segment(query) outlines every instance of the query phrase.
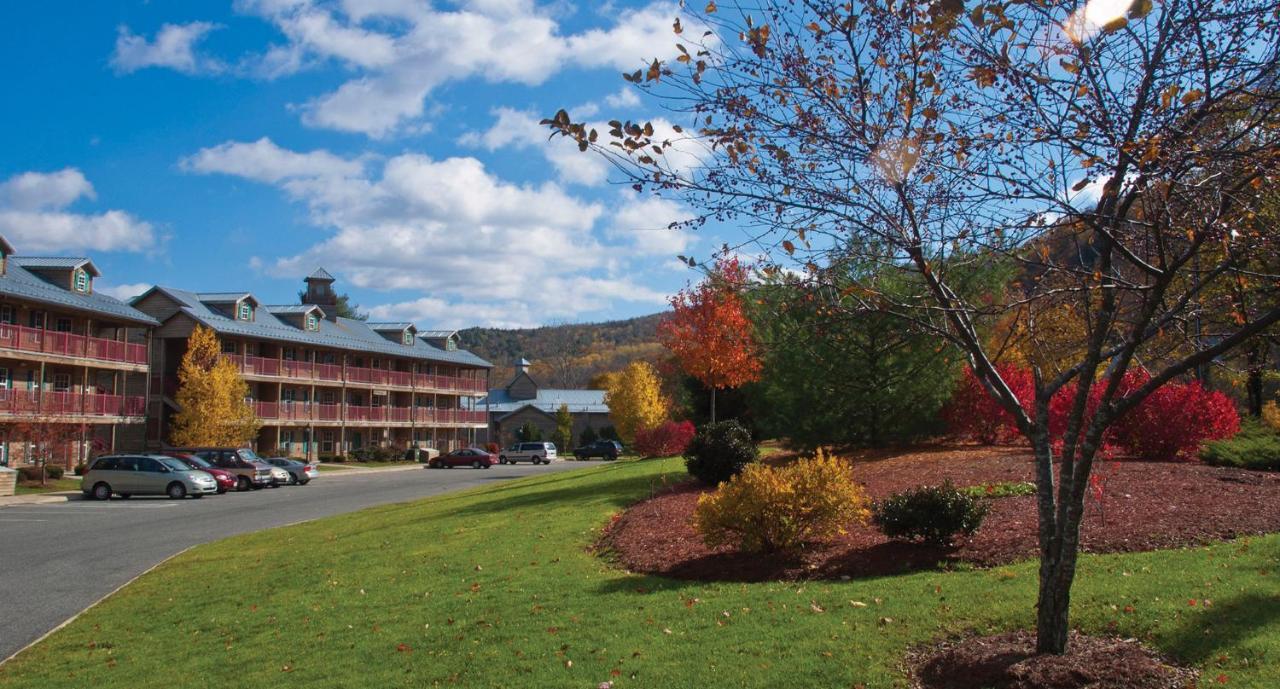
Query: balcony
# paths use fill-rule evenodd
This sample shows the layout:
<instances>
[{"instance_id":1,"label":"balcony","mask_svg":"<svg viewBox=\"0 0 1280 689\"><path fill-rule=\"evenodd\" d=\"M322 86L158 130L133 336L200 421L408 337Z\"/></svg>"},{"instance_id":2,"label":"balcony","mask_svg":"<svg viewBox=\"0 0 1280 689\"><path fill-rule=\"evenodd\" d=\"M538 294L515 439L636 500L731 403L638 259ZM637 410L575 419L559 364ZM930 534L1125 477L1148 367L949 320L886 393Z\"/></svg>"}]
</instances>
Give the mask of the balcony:
<instances>
[{"instance_id":1,"label":"balcony","mask_svg":"<svg viewBox=\"0 0 1280 689\"><path fill-rule=\"evenodd\" d=\"M486 412L457 409L436 409L403 407L326 404L322 403L253 401L254 413L262 420L276 420L342 422L348 425L360 425L386 423L405 424L409 423L471 425L487 423Z\"/></svg>"},{"instance_id":2,"label":"balcony","mask_svg":"<svg viewBox=\"0 0 1280 689\"><path fill-rule=\"evenodd\" d=\"M146 397L103 394L88 394L73 392L45 392L18 390L0 390L0 415L55 418L60 417L141 417L145 415Z\"/></svg>"},{"instance_id":3,"label":"balcony","mask_svg":"<svg viewBox=\"0 0 1280 689\"><path fill-rule=\"evenodd\" d=\"M10 324L0 324L0 348L109 362L144 365L148 363L147 347L143 345L75 334L67 332L51 331Z\"/></svg>"},{"instance_id":4,"label":"balcony","mask_svg":"<svg viewBox=\"0 0 1280 689\"><path fill-rule=\"evenodd\" d=\"M234 362L239 370L248 375L286 378L297 381L342 382L423 390L438 390L456 393L473 394L483 394L487 391L485 379L454 376L419 374L401 371L349 366L344 369L341 365L277 359L231 354L223 354L226 358Z\"/></svg>"}]
</instances>

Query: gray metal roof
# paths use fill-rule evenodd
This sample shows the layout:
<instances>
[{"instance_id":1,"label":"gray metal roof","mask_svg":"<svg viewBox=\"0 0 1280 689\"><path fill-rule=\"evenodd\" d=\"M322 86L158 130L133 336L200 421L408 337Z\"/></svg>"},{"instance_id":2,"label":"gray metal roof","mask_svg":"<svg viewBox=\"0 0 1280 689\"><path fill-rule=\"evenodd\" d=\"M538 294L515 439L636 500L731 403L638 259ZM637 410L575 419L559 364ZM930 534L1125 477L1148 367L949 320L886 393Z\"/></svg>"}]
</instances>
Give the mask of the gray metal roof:
<instances>
[{"instance_id":1,"label":"gray metal roof","mask_svg":"<svg viewBox=\"0 0 1280 689\"><path fill-rule=\"evenodd\" d=\"M93 314L112 319L153 326L159 324L154 318L113 297L95 292L84 294L53 285L28 271L16 257L11 257L5 275L0 275L0 295Z\"/></svg>"},{"instance_id":2,"label":"gray metal roof","mask_svg":"<svg viewBox=\"0 0 1280 689\"><path fill-rule=\"evenodd\" d=\"M28 269L73 269L85 267L89 273L95 277L100 277L100 272L88 257L45 257L13 256L9 259Z\"/></svg>"},{"instance_id":3,"label":"gray metal roof","mask_svg":"<svg viewBox=\"0 0 1280 689\"><path fill-rule=\"evenodd\" d=\"M571 413L598 413L607 414L609 409L604 400L606 392L601 390L561 389L539 389L534 399L515 400L510 397L504 388L490 390L488 396L478 401L477 408L482 408L487 402L491 413L504 414L516 411L527 406L532 406L546 413L554 414L561 405L567 405Z\"/></svg>"},{"instance_id":4,"label":"gray metal roof","mask_svg":"<svg viewBox=\"0 0 1280 689\"><path fill-rule=\"evenodd\" d=\"M332 281L336 279L322 267L318 267L313 273L308 276L308 279L315 279Z\"/></svg>"},{"instance_id":5,"label":"gray metal roof","mask_svg":"<svg viewBox=\"0 0 1280 689\"><path fill-rule=\"evenodd\" d=\"M297 305L265 305L261 307L273 314L291 314L300 315L315 310L319 311L323 313L319 306L312 304L299 304Z\"/></svg>"},{"instance_id":6,"label":"gray metal roof","mask_svg":"<svg viewBox=\"0 0 1280 689\"><path fill-rule=\"evenodd\" d=\"M207 292L195 294L201 302L218 303L231 303L240 301L247 298L253 299L256 304L257 299L252 297L251 293L245 292Z\"/></svg>"},{"instance_id":7,"label":"gray metal roof","mask_svg":"<svg viewBox=\"0 0 1280 689\"><path fill-rule=\"evenodd\" d=\"M462 350L447 351L433 346L417 338L409 345L389 341L363 321L338 317L335 321L320 320L318 332L306 331L280 320L267 309L258 309L254 321L243 321L230 318L209 308L199 294L177 289L157 286L143 296L135 298L135 304L153 291L159 291L182 305L182 312L220 334L294 343L309 346L326 347L364 353L370 353L486 368L493 367L490 363L472 353Z\"/></svg>"},{"instance_id":8,"label":"gray metal roof","mask_svg":"<svg viewBox=\"0 0 1280 689\"><path fill-rule=\"evenodd\" d=\"M459 331L456 330L419 330L417 336L430 339L436 339L447 338L455 336Z\"/></svg>"},{"instance_id":9,"label":"gray metal roof","mask_svg":"<svg viewBox=\"0 0 1280 689\"><path fill-rule=\"evenodd\" d=\"M372 329L376 331L402 331L408 329L413 329L416 333L416 326L408 322L368 322L367 325Z\"/></svg>"}]
</instances>

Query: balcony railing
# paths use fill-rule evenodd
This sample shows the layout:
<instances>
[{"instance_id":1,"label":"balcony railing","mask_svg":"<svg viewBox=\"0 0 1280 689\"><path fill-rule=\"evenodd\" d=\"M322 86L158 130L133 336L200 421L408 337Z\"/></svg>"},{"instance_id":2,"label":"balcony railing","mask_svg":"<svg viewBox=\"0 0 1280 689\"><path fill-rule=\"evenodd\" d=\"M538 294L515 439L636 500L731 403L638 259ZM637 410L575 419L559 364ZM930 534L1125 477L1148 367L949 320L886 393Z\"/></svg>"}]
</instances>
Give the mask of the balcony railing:
<instances>
[{"instance_id":1,"label":"balcony railing","mask_svg":"<svg viewBox=\"0 0 1280 689\"><path fill-rule=\"evenodd\" d=\"M58 417L63 416L100 416L104 417L123 416L128 417L145 416L146 397L103 394L89 394L74 392L65 392L14 390L0 390L0 414L9 415Z\"/></svg>"},{"instance_id":2,"label":"balcony railing","mask_svg":"<svg viewBox=\"0 0 1280 689\"><path fill-rule=\"evenodd\" d=\"M344 369L341 365L316 363L231 354L223 354L243 372L250 375L281 377L298 380L310 380L393 386L403 388L430 389L479 394L486 392L486 381L478 378L423 374L363 367L348 366Z\"/></svg>"},{"instance_id":3,"label":"balcony railing","mask_svg":"<svg viewBox=\"0 0 1280 689\"><path fill-rule=\"evenodd\" d=\"M147 364L147 349L145 345L74 334L69 332L51 331L10 324L0 324L0 347L11 349L112 362L139 364Z\"/></svg>"},{"instance_id":4,"label":"balcony railing","mask_svg":"<svg viewBox=\"0 0 1280 689\"><path fill-rule=\"evenodd\" d=\"M340 421L351 424L396 423L440 423L466 425L487 423L486 412L477 410L417 408L405 407L350 405L297 402L277 402L255 401L253 405L256 415L262 420L292 420L305 421L309 420L333 422Z\"/></svg>"}]
</instances>

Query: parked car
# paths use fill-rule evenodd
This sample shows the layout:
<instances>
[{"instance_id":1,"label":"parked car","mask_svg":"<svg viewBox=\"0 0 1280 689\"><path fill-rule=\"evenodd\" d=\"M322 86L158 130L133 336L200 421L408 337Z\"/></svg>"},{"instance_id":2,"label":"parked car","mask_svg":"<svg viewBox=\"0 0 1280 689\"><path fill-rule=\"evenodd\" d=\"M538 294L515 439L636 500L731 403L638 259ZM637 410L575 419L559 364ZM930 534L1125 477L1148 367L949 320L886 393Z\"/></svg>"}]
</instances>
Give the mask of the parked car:
<instances>
[{"instance_id":1,"label":"parked car","mask_svg":"<svg viewBox=\"0 0 1280 689\"><path fill-rule=\"evenodd\" d=\"M183 453L174 452L166 455L184 463L193 469L203 471L212 475L217 483L217 493L222 494L235 487L237 483L237 476L228 471L217 468L203 459L194 455Z\"/></svg>"},{"instance_id":2,"label":"parked car","mask_svg":"<svg viewBox=\"0 0 1280 689\"><path fill-rule=\"evenodd\" d=\"M194 455L203 459L215 466L236 475L237 479L237 490L244 491L272 486L273 480L269 465L260 464L261 458L250 449L222 447L197 447L195 448L173 448L173 451L181 452Z\"/></svg>"},{"instance_id":3,"label":"parked car","mask_svg":"<svg viewBox=\"0 0 1280 689\"><path fill-rule=\"evenodd\" d=\"M503 464L515 464L521 461L528 461L534 464L548 464L557 458L557 449L554 443L548 442L521 442L513 445L502 451L499 455L499 462Z\"/></svg>"},{"instance_id":4,"label":"parked car","mask_svg":"<svg viewBox=\"0 0 1280 689\"><path fill-rule=\"evenodd\" d=\"M162 455L109 455L97 458L82 480L82 489L85 495L99 500L109 500L114 494L126 499L133 495L166 495L173 499L181 499L188 496L199 498L206 494L214 494L218 491L217 481L210 473L194 469L178 459Z\"/></svg>"},{"instance_id":5,"label":"parked car","mask_svg":"<svg viewBox=\"0 0 1280 689\"><path fill-rule=\"evenodd\" d=\"M260 458L253 463L269 471L270 478L268 487L273 488L277 488L291 483L291 476L289 472L283 468L274 465L264 458Z\"/></svg>"},{"instance_id":6,"label":"parked car","mask_svg":"<svg viewBox=\"0 0 1280 689\"><path fill-rule=\"evenodd\" d=\"M427 464L428 468L439 468L461 466L470 466L476 469L487 469L498 463L498 456L481 448L472 447L456 450L433 459Z\"/></svg>"},{"instance_id":7,"label":"parked car","mask_svg":"<svg viewBox=\"0 0 1280 689\"><path fill-rule=\"evenodd\" d=\"M434 448L419 448L416 447L407 449L403 457L403 461L423 463L428 463L433 459L441 455L440 451Z\"/></svg>"},{"instance_id":8,"label":"parked car","mask_svg":"<svg viewBox=\"0 0 1280 689\"><path fill-rule=\"evenodd\" d=\"M576 448L573 453L577 459L582 460L598 457L608 460L616 460L622 452L622 445L616 441L608 440L598 440L587 445Z\"/></svg>"},{"instance_id":9,"label":"parked car","mask_svg":"<svg viewBox=\"0 0 1280 689\"><path fill-rule=\"evenodd\" d=\"M316 465L289 458L280 457L266 458L266 462L277 468L282 469L290 475L287 482L291 485L306 485L310 480L318 475L318 469Z\"/></svg>"}]
</instances>

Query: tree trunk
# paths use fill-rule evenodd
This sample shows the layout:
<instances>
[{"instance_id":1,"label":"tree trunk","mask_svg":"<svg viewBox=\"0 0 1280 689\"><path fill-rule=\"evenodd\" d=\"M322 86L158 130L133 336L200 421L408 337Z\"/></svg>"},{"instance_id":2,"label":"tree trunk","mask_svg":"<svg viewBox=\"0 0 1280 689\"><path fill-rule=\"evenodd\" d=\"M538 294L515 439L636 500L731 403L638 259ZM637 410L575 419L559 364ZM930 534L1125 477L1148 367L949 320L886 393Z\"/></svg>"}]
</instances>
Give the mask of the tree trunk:
<instances>
[{"instance_id":1,"label":"tree trunk","mask_svg":"<svg viewBox=\"0 0 1280 689\"><path fill-rule=\"evenodd\" d=\"M1246 384L1248 403L1248 408L1247 412L1250 416L1257 418L1261 417L1263 404L1263 378L1261 368L1253 367L1248 371Z\"/></svg>"},{"instance_id":2,"label":"tree trunk","mask_svg":"<svg viewBox=\"0 0 1280 689\"><path fill-rule=\"evenodd\" d=\"M716 389L714 386L711 388L711 392L710 417L710 422L714 424L716 421Z\"/></svg>"}]
</instances>

